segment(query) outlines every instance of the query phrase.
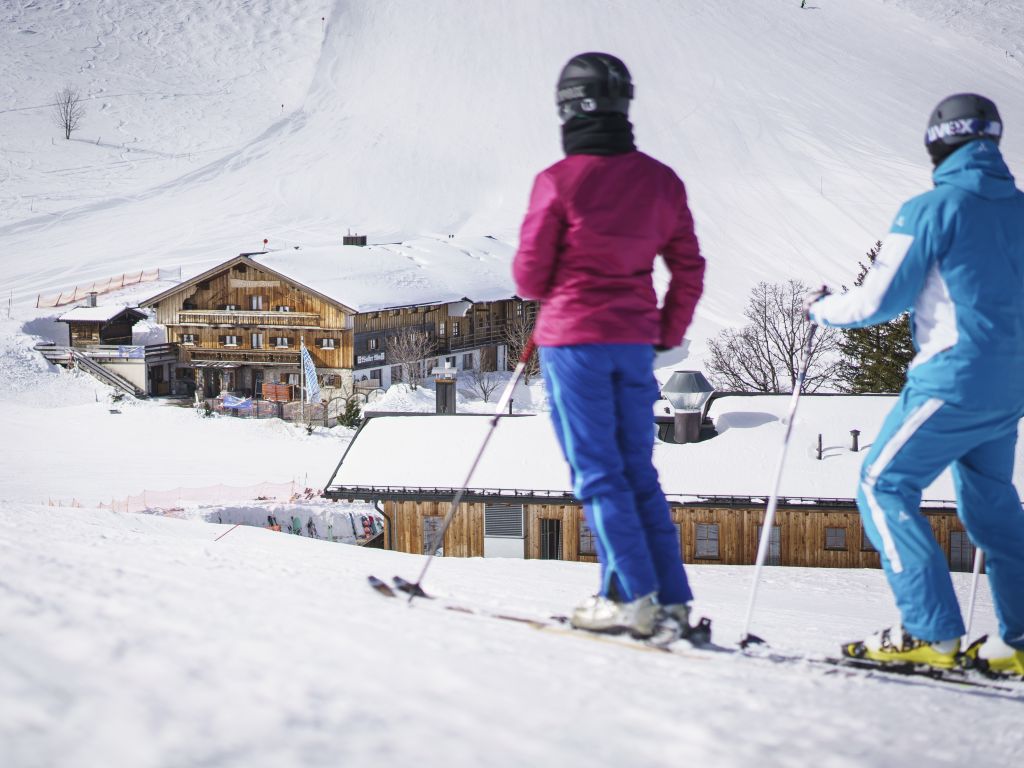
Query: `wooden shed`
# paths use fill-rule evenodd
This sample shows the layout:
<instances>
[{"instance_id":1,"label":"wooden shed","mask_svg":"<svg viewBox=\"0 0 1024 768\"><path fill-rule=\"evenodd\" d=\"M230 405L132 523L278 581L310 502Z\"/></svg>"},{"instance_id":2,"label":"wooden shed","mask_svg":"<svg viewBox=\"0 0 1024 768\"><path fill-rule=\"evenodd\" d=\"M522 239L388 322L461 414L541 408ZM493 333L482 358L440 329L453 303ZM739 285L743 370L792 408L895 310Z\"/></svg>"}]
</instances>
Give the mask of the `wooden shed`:
<instances>
[{"instance_id":1,"label":"wooden shed","mask_svg":"<svg viewBox=\"0 0 1024 768\"><path fill-rule=\"evenodd\" d=\"M138 322L146 318L146 314L137 309L120 306L84 306L75 308L58 317L58 321L69 324L69 346L79 348L102 346L132 345L132 328Z\"/></svg>"}]
</instances>

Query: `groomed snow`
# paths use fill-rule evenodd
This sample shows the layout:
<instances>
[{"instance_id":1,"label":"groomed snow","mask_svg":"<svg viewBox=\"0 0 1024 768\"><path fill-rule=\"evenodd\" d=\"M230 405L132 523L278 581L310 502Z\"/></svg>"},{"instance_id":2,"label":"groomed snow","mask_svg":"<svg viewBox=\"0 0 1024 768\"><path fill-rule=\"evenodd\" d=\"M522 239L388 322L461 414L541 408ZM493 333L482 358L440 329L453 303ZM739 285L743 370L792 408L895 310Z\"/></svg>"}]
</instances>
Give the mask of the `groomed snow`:
<instances>
[{"instance_id":1,"label":"groomed snow","mask_svg":"<svg viewBox=\"0 0 1024 768\"><path fill-rule=\"evenodd\" d=\"M229 526L134 515L0 503L0 627L0 740L5 764L17 768L119 766L340 766L444 768L536 766L815 766L842 767L917 765L992 768L1013 765L1024 749L1024 732L1018 727L1022 703L974 691L889 679L848 678L805 667L784 668L732 657L674 658L444 611L431 604L387 601L366 587L366 574L417 576L422 557L339 545L243 527L214 542ZM838 643L889 623L894 614L881 571L767 568L753 628L779 649L832 654ZM510 612L543 615L565 611L597 585L595 565L547 561L438 559L424 584L432 591ZM699 614L712 616L719 641L732 644L739 635L751 569L739 567L690 566ZM995 628L984 579L976 625L980 633ZM967 574L954 574L961 601L966 602Z\"/></svg>"}]
</instances>

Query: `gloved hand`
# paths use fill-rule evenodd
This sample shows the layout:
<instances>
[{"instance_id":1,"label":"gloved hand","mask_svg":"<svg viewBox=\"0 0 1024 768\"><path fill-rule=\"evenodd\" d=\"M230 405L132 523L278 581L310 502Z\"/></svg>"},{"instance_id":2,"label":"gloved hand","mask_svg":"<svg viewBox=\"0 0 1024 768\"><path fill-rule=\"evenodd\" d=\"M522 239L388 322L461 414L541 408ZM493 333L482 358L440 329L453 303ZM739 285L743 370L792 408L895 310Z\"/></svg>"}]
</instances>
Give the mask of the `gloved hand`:
<instances>
[{"instance_id":1,"label":"gloved hand","mask_svg":"<svg viewBox=\"0 0 1024 768\"><path fill-rule=\"evenodd\" d=\"M827 296L831 295L831 291L828 287L823 285L819 288L811 291L805 296L802 307L803 315L804 319L811 320L810 313L811 307L818 301Z\"/></svg>"}]
</instances>

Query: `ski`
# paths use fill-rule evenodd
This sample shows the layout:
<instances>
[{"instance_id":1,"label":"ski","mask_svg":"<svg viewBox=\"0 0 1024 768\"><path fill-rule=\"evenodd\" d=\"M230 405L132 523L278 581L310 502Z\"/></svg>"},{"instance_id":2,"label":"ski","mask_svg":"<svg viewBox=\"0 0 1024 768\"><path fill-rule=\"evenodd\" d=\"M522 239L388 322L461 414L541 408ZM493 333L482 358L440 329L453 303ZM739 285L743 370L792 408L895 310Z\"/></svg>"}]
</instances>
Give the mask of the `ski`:
<instances>
[{"instance_id":1,"label":"ski","mask_svg":"<svg viewBox=\"0 0 1024 768\"><path fill-rule=\"evenodd\" d=\"M368 576L368 583L375 591L387 597L396 597L394 590L384 581L372 575Z\"/></svg>"},{"instance_id":2,"label":"ski","mask_svg":"<svg viewBox=\"0 0 1024 768\"><path fill-rule=\"evenodd\" d=\"M885 663L848 657L821 657L775 651L763 645L753 650L722 646L711 641L711 621L703 617L688 633L676 627L667 627L652 638L635 639L626 634L618 635L586 631L572 627L567 616L526 616L454 602L446 598L436 598L426 593L417 585L397 576L392 579L393 587L375 576L368 576L368 582L375 591L387 597L399 597L399 592L410 595L410 590L419 590L418 596L437 601L443 610L523 625L539 631L573 637L639 651L665 653L691 660L710 660L719 655L737 656L757 662L796 666L802 665L824 669L828 672L880 679L912 678L923 683L928 682L986 690L1015 699L1024 699L1024 687L1013 678L984 676L981 671L965 669L940 670L922 665L899 663Z\"/></svg>"}]
</instances>

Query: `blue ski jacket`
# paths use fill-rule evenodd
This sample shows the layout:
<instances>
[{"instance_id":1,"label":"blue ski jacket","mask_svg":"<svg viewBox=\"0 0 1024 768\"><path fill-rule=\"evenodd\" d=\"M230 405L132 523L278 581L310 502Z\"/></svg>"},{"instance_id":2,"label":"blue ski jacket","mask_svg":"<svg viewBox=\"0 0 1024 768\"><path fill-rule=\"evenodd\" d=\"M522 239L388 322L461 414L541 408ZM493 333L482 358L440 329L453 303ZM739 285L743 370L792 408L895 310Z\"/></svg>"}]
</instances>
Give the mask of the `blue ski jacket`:
<instances>
[{"instance_id":1,"label":"blue ski jacket","mask_svg":"<svg viewBox=\"0 0 1024 768\"><path fill-rule=\"evenodd\" d=\"M843 329L884 323L910 308L916 354L908 374L908 385L934 397L971 408L1024 409L1024 198L994 142L983 139L966 144L947 158L934 172L935 188L906 202L900 210L876 260L860 287L816 301L809 310L813 322Z\"/></svg>"}]
</instances>

